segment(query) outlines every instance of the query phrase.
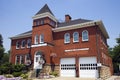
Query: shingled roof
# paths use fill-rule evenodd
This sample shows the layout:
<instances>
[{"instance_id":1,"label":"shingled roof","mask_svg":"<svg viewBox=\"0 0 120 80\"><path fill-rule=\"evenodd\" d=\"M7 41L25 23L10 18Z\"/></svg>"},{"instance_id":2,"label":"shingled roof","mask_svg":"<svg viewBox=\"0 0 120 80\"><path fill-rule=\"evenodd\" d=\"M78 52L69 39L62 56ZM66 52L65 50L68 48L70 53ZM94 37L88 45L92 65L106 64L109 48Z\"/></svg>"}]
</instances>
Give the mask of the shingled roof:
<instances>
[{"instance_id":1,"label":"shingled roof","mask_svg":"<svg viewBox=\"0 0 120 80\"><path fill-rule=\"evenodd\" d=\"M49 8L47 4L45 4L36 14L36 15L41 14L47 12L48 12L54 16L54 15L50 9Z\"/></svg>"},{"instance_id":2,"label":"shingled roof","mask_svg":"<svg viewBox=\"0 0 120 80\"><path fill-rule=\"evenodd\" d=\"M12 37L10 37L10 39L14 39L23 38L29 36L31 36L32 32L32 30L25 32Z\"/></svg>"},{"instance_id":3,"label":"shingled roof","mask_svg":"<svg viewBox=\"0 0 120 80\"><path fill-rule=\"evenodd\" d=\"M66 22L58 23L58 27L63 27L71 25L79 24L92 21L93 20L81 19L74 19L76 20L72 20L68 22Z\"/></svg>"}]
</instances>

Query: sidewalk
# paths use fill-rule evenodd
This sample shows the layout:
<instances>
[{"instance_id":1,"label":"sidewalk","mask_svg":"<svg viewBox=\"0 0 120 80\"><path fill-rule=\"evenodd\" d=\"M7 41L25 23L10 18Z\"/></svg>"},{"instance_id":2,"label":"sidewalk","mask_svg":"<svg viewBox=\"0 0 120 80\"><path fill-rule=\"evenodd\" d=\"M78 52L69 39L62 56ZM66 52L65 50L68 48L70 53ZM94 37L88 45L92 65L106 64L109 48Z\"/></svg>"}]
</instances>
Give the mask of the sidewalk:
<instances>
[{"instance_id":1,"label":"sidewalk","mask_svg":"<svg viewBox=\"0 0 120 80\"><path fill-rule=\"evenodd\" d=\"M120 76L112 76L109 78L105 80L120 80Z\"/></svg>"},{"instance_id":2,"label":"sidewalk","mask_svg":"<svg viewBox=\"0 0 120 80\"><path fill-rule=\"evenodd\" d=\"M32 79L35 80L98 80L100 79L87 78L82 78L70 77L54 77L56 78L44 79ZM105 80L120 80L120 76L112 76L109 78ZM101 80L102 80L102 79L101 78Z\"/></svg>"},{"instance_id":3,"label":"sidewalk","mask_svg":"<svg viewBox=\"0 0 120 80\"><path fill-rule=\"evenodd\" d=\"M56 78L44 79L33 79L36 80L95 80L97 79L89 78L81 78L69 77L56 77Z\"/></svg>"}]
</instances>

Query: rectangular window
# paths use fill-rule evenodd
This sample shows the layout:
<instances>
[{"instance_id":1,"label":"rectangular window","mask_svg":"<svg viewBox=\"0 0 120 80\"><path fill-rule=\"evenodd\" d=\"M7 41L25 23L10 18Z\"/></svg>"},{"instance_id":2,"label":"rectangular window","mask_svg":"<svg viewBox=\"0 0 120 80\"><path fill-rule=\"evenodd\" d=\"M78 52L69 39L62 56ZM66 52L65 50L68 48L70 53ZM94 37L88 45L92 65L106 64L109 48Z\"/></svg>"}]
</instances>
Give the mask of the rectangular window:
<instances>
[{"instance_id":1,"label":"rectangular window","mask_svg":"<svg viewBox=\"0 0 120 80\"><path fill-rule=\"evenodd\" d=\"M25 40L22 40L21 44L21 48L25 48L26 42Z\"/></svg>"},{"instance_id":2,"label":"rectangular window","mask_svg":"<svg viewBox=\"0 0 120 80\"><path fill-rule=\"evenodd\" d=\"M43 18L40 22L41 25L44 24L44 20Z\"/></svg>"},{"instance_id":3,"label":"rectangular window","mask_svg":"<svg viewBox=\"0 0 120 80\"><path fill-rule=\"evenodd\" d=\"M39 42L39 36L37 34L35 37L35 44L38 44Z\"/></svg>"},{"instance_id":4,"label":"rectangular window","mask_svg":"<svg viewBox=\"0 0 120 80\"><path fill-rule=\"evenodd\" d=\"M36 26L40 25L40 23L38 19L36 22Z\"/></svg>"},{"instance_id":5,"label":"rectangular window","mask_svg":"<svg viewBox=\"0 0 120 80\"><path fill-rule=\"evenodd\" d=\"M20 42L18 40L16 43L16 49L19 49L20 47Z\"/></svg>"},{"instance_id":6,"label":"rectangular window","mask_svg":"<svg viewBox=\"0 0 120 80\"><path fill-rule=\"evenodd\" d=\"M30 48L31 46L31 39L28 39L27 42L27 48Z\"/></svg>"},{"instance_id":7,"label":"rectangular window","mask_svg":"<svg viewBox=\"0 0 120 80\"><path fill-rule=\"evenodd\" d=\"M18 55L17 54L15 64L19 64L20 56Z\"/></svg>"},{"instance_id":8,"label":"rectangular window","mask_svg":"<svg viewBox=\"0 0 120 80\"><path fill-rule=\"evenodd\" d=\"M22 54L20 57L20 64L24 64L24 56Z\"/></svg>"},{"instance_id":9,"label":"rectangular window","mask_svg":"<svg viewBox=\"0 0 120 80\"><path fill-rule=\"evenodd\" d=\"M44 35L42 33L40 36L40 43L44 43Z\"/></svg>"}]
</instances>

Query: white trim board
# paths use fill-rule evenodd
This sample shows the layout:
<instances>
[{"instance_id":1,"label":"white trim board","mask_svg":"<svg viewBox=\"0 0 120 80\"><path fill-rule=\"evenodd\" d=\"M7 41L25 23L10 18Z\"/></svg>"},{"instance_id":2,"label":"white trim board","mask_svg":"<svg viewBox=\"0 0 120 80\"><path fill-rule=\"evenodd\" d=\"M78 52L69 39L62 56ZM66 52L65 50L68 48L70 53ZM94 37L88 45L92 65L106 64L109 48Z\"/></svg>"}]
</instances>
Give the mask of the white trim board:
<instances>
[{"instance_id":1,"label":"white trim board","mask_svg":"<svg viewBox=\"0 0 120 80\"><path fill-rule=\"evenodd\" d=\"M69 52L76 51L80 51L89 50L89 48L81 48L79 49L71 49L65 50L65 52Z\"/></svg>"}]
</instances>

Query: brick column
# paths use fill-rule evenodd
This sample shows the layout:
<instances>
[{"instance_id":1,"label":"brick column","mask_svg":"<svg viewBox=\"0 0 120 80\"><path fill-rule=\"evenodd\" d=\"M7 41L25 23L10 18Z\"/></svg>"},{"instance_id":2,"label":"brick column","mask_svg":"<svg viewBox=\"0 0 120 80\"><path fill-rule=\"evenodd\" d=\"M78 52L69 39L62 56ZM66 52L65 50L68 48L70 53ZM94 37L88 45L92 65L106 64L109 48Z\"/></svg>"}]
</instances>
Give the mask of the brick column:
<instances>
[{"instance_id":1,"label":"brick column","mask_svg":"<svg viewBox=\"0 0 120 80\"><path fill-rule=\"evenodd\" d=\"M76 77L79 77L79 58L78 57L74 58L76 59Z\"/></svg>"}]
</instances>

